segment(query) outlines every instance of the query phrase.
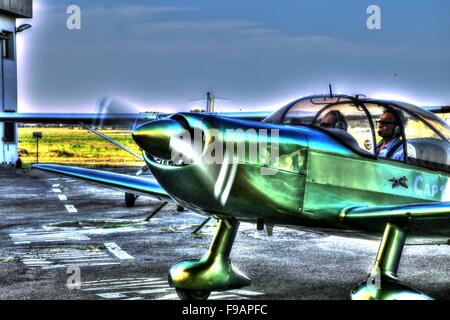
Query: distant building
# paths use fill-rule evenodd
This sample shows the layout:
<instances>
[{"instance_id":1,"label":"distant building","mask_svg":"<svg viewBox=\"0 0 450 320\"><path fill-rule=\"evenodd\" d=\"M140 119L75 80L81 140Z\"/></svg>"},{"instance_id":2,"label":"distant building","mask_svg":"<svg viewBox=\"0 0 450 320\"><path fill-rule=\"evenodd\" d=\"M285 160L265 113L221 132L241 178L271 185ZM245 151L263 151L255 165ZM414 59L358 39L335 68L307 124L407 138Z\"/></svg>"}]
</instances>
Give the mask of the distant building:
<instances>
[{"instance_id":1,"label":"distant building","mask_svg":"<svg viewBox=\"0 0 450 320\"><path fill-rule=\"evenodd\" d=\"M18 99L17 92L17 64L16 41L16 18L32 18L33 9L32 0L0 0L0 40L1 44L0 49L1 58L0 69L0 112L17 112L17 103ZM17 125L12 123L0 123L0 165L14 165L18 157L18 142Z\"/></svg>"},{"instance_id":2,"label":"distant building","mask_svg":"<svg viewBox=\"0 0 450 320\"><path fill-rule=\"evenodd\" d=\"M194 108L189 110L191 111L189 112L194 113L205 113L206 111L205 109L199 108Z\"/></svg>"}]
</instances>

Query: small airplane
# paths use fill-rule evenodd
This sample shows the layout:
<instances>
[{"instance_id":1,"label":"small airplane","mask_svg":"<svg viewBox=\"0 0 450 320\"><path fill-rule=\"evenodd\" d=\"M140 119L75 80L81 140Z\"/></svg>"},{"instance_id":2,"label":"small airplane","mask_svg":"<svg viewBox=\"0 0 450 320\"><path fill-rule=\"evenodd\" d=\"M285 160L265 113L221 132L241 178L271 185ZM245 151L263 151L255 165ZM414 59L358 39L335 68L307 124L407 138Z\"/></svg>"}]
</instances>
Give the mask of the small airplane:
<instances>
[{"instance_id":1,"label":"small airplane","mask_svg":"<svg viewBox=\"0 0 450 320\"><path fill-rule=\"evenodd\" d=\"M143 158L154 179L72 167L40 164L33 168L91 182L129 192L171 200L184 207L219 220L217 231L209 250L200 260L187 260L176 263L169 269L169 282L183 300L206 300L212 292L242 288L251 284L251 280L231 264L230 254L240 222L256 222L259 229L276 225L301 226L305 231L318 229L323 232L357 238L382 237L378 253L371 273L349 293L349 299L377 300L432 299L427 295L401 283L397 273L406 238L428 239L437 236L450 238L450 126L435 114L448 112L448 107L435 108L431 111L407 103L331 94L304 97L289 104L263 119L262 114L216 114L182 113L167 115L142 116L142 123L133 130L132 136L143 151ZM55 121L76 122L92 121L92 116L0 114L0 121L29 122ZM379 136L383 128L391 128L398 142L395 155L382 155L383 141ZM395 115L394 120L386 121L386 112ZM329 123L330 115L337 120Z\"/></svg>"}]
</instances>

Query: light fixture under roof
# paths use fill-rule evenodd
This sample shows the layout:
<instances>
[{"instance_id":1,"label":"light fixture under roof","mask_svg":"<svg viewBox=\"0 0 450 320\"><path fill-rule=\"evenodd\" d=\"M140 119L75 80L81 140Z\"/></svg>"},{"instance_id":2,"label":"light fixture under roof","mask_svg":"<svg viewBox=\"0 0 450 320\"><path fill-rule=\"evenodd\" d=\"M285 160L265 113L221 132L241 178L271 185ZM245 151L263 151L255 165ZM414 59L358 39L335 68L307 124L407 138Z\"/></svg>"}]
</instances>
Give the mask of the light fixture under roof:
<instances>
[{"instance_id":1,"label":"light fixture under roof","mask_svg":"<svg viewBox=\"0 0 450 320\"><path fill-rule=\"evenodd\" d=\"M19 33L31 28L32 28L32 25L28 24L24 24L20 25L20 26L16 28L16 33Z\"/></svg>"}]
</instances>

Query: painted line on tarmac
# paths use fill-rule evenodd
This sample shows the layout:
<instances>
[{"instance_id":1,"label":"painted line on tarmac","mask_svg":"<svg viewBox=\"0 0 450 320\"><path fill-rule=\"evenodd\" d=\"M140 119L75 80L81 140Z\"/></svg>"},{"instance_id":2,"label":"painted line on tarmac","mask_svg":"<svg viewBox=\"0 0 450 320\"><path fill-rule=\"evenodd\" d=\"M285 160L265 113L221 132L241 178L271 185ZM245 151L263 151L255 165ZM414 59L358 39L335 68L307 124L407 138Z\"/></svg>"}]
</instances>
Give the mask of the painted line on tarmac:
<instances>
[{"instance_id":1,"label":"painted line on tarmac","mask_svg":"<svg viewBox=\"0 0 450 320\"><path fill-rule=\"evenodd\" d=\"M60 201L67 201L68 199L66 195L58 195Z\"/></svg>"},{"instance_id":2,"label":"painted line on tarmac","mask_svg":"<svg viewBox=\"0 0 450 320\"><path fill-rule=\"evenodd\" d=\"M64 248L46 247L48 248L43 248L37 251L25 252L22 253L20 259L25 266L32 268L39 268L47 270L54 269L62 269L70 266L87 267L102 266L121 265L117 258L110 255L110 253L105 250L97 252L78 248Z\"/></svg>"},{"instance_id":3,"label":"painted line on tarmac","mask_svg":"<svg viewBox=\"0 0 450 320\"><path fill-rule=\"evenodd\" d=\"M70 232L60 232L56 233L52 232L37 232L34 233L10 234L10 237L14 243L14 244L18 245L35 243L54 242L77 241L88 241L91 239L85 235L80 233Z\"/></svg>"},{"instance_id":4,"label":"painted line on tarmac","mask_svg":"<svg viewBox=\"0 0 450 320\"><path fill-rule=\"evenodd\" d=\"M91 287L93 288L97 286L97 288L100 287L100 288L106 285L110 287L115 285L132 284L136 284L140 285L144 283L153 284L159 284L166 283L166 281L162 280L159 278L150 278L146 279L121 279L123 280L116 279L97 281L87 282L83 282L83 285L87 287Z\"/></svg>"},{"instance_id":5,"label":"painted line on tarmac","mask_svg":"<svg viewBox=\"0 0 450 320\"><path fill-rule=\"evenodd\" d=\"M115 278L111 279L83 282L81 287L82 291L95 293L98 297L105 299L122 300L139 300L143 299L150 300L180 300L174 288L170 288L167 280L160 278L129 278L119 279ZM264 293L247 290L231 290L223 292L213 292L211 295L210 300L244 300L253 299L258 296L263 296Z\"/></svg>"},{"instance_id":6,"label":"painted line on tarmac","mask_svg":"<svg viewBox=\"0 0 450 320\"><path fill-rule=\"evenodd\" d=\"M44 267L42 268L46 270L59 269L63 269L68 267L69 266L86 267L100 267L104 266L121 265L121 263L119 262L106 262L102 263L100 262L98 263L94 262L90 262L88 263L84 263L66 264L52 265Z\"/></svg>"},{"instance_id":7,"label":"painted line on tarmac","mask_svg":"<svg viewBox=\"0 0 450 320\"><path fill-rule=\"evenodd\" d=\"M264 293L258 292L248 290L238 289L234 289L236 290L231 290L226 292L238 294L240 295L255 296L259 296L264 295Z\"/></svg>"},{"instance_id":8,"label":"painted line on tarmac","mask_svg":"<svg viewBox=\"0 0 450 320\"><path fill-rule=\"evenodd\" d=\"M145 280L148 281L156 281L161 279L159 278L126 278L118 279L120 278L116 278L112 279L108 279L92 281L85 281L81 284L86 285L96 285L104 283L112 283L117 282L121 283L126 281L129 282L133 282Z\"/></svg>"},{"instance_id":9,"label":"painted line on tarmac","mask_svg":"<svg viewBox=\"0 0 450 320\"><path fill-rule=\"evenodd\" d=\"M62 191L58 188L54 188L51 190L55 193L61 193Z\"/></svg>"},{"instance_id":10,"label":"painted line on tarmac","mask_svg":"<svg viewBox=\"0 0 450 320\"><path fill-rule=\"evenodd\" d=\"M117 299L126 298L128 297L124 295L119 293L105 293L103 294L98 294L99 297L106 299Z\"/></svg>"},{"instance_id":11,"label":"painted line on tarmac","mask_svg":"<svg viewBox=\"0 0 450 320\"><path fill-rule=\"evenodd\" d=\"M65 205L66 210L70 213L78 213L78 211L75 207L74 205Z\"/></svg>"},{"instance_id":12,"label":"painted line on tarmac","mask_svg":"<svg viewBox=\"0 0 450 320\"><path fill-rule=\"evenodd\" d=\"M105 286L107 287L91 288L87 288L82 290L85 291L102 291L123 290L128 290L128 291L122 292L120 293L125 293L129 292L129 290L130 289L134 289L130 292L136 292L137 290L144 289L154 289L167 290L171 288L169 286L166 280L164 284L152 284L144 283L138 284L116 285L111 287Z\"/></svg>"},{"instance_id":13,"label":"painted line on tarmac","mask_svg":"<svg viewBox=\"0 0 450 320\"><path fill-rule=\"evenodd\" d=\"M115 242L106 242L108 243L104 243L105 247L113 254L118 258L121 260L134 260L134 257L130 255L125 251L118 246Z\"/></svg>"}]
</instances>

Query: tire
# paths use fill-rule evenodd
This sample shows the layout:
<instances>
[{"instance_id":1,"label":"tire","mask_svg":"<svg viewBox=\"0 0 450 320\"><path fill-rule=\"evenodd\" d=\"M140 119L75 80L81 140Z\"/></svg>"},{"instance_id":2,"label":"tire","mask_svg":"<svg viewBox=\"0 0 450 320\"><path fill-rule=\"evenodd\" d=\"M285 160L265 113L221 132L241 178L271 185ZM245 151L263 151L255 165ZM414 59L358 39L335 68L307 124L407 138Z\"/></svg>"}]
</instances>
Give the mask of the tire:
<instances>
[{"instance_id":1,"label":"tire","mask_svg":"<svg viewBox=\"0 0 450 320\"><path fill-rule=\"evenodd\" d=\"M210 291L201 291L182 289L176 289L177 294L178 296L181 300L192 301L203 301L208 299L211 293Z\"/></svg>"},{"instance_id":2,"label":"tire","mask_svg":"<svg viewBox=\"0 0 450 320\"><path fill-rule=\"evenodd\" d=\"M125 193L125 202L126 206L130 208L135 206L136 201L137 197L133 194L129 193Z\"/></svg>"}]
</instances>

